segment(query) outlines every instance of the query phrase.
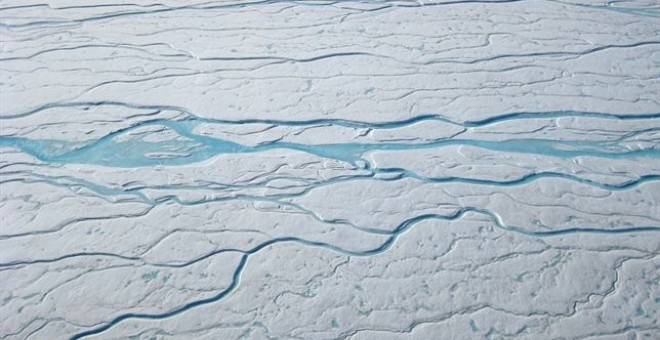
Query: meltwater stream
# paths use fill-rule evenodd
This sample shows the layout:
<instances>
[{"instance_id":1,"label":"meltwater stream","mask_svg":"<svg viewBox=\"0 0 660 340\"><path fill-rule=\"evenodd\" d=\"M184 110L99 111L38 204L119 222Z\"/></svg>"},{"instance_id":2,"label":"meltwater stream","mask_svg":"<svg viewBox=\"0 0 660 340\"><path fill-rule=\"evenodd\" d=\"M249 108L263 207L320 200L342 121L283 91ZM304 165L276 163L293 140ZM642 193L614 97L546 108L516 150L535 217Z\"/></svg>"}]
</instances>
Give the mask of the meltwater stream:
<instances>
[{"instance_id":1,"label":"meltwater stream","mask_svg":"<svg viewBox=\"0 0 660 340\"><path fill-rule=\"evenodd\" d=\"M316 156L349 162L356 164L366 152L380 150L416 150L458 145L472 146L498 152L526 153L547 156L565 158L584 156L631 159L636 158L660 158L660 148L644 148L629 150L620 148L616 142L574 141L561 141L541 139L517 139L494 141L454 138L422 143L371 143L303 144L273 141L254 146L248 146L195 133L195 128L208 123L194 118L180 121L162 120L149 121L108 135L99 140L86 144L53 140L35 140L12 137L0 137L0 146L14 147L45 162L54 163L94 164L117 167L138 167L162 165L180 165L196 163L220 155L227 154L264 152L276 149L288 149L302 151ZM157 135L164 129L169 129L177 134L167 139L150 141L143 136ZM157 130L142 132L133 136L134 130L153 127ZM401 124L391 123L383 127L390 128Z\"/></svg>"}]
</instances>

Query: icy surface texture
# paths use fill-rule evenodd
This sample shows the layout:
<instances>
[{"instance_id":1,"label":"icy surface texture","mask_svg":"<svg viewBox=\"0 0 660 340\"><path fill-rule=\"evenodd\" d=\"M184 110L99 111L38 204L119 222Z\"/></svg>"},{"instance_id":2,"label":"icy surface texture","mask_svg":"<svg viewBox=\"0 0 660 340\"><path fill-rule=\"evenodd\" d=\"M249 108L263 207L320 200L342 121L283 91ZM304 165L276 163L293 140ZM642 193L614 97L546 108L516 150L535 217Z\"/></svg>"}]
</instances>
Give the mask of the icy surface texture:
<instances>
[{"instance_id":1,"label":"icy surface texture","mask_svg":"<svg viewBox=\"0 0 660 340\"><path fill-rule=\"evenodd\" d=\"M653 0L603 2L594 0L285 1L1 0L0 7L0 339L558 339L658 339L660 294L660 5Z\"/></svg>"}]
</instances>

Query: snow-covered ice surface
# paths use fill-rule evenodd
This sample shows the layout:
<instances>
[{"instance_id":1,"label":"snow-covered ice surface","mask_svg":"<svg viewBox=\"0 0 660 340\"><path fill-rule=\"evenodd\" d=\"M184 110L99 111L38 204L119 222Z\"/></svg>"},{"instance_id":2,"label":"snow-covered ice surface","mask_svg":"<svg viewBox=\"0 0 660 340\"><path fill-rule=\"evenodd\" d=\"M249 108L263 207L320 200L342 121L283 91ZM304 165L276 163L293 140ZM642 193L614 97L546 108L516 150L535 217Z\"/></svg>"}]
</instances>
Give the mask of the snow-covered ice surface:
<instances>
[{"instance_id":1,"label":"snow-covered ice surface","mask_svg":"<svg viewBox=\"0 0 660 340\"><path fill-rule=\"evenodd\" d=\"M566 0L304 1L0 0L0 339L479 339L658 339L660 292L660 6L656 0Z\"/></svg>"}]
</instances>

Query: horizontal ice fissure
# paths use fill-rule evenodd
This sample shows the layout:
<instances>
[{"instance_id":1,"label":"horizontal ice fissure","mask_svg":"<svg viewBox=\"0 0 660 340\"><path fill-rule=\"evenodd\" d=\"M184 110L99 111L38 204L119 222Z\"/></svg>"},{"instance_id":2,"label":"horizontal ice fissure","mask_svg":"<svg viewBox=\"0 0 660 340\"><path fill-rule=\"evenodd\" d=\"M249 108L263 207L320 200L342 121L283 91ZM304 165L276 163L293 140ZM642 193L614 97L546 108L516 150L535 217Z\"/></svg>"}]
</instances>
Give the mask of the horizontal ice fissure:
<instances>
[{"instance_id":1,"label":"horizontal ice fissure","mask_svg":"<svg viewBox=\"0 0 660 340\"><path fill-rule=\"evenodd\" d=\"M54 26L112 19L123 17L158 14L183 10L195 10L199 11L238 8L242 8L257 5L267 5L283 3L299 6L331 6L342 3L342 1L317 1L295 0L256 0L258 1L239 2L230 2L226 4L213 4L205 6L198 6L192 5L172 7L168 7L147 11L135 11L111 13L71 20L44 20L28 22L17 24L11 24L0 22L0 27L11 28L25 28L37 26ZM402 2L387 0L382 1L344 1L348 3L384 4L386 6L379 6L370 11L401 7L399 8L411 7L456 5L467 4L487 4L492 5L521 2L530 0L449 0L443 1L422 3L417 1L406 1ZM66 6L61 9L99 8L103 6L95 5L89 6ZM15 6L0 8L0 10L21 9L29 8L34 6L27 5L25 6ZM153 7L151 6L137 6L140 7ZM370 10L364 10L366 13Z\"/></svg>"},{"instance_id":2,"label":"horizontal ice fissure","mask_svg":"<svg viewBox=\"0 0 660 340\"><path fill-rule=\"evenodd\" d=\"M577 183L585 184L611 191L624 190L630 189L647 182L651 182L660 180L660 175L657 174L643 175L636 179L632 179L618 184L610 184L587 179L564 173L552 172L535 172L515 179L507 180L494 180L473 178L461 177L427 177L421 176L403 168L383 168L375 170L378 172L398 174L402 179L403 177L416 179L424 182L435 183L441 183L454 182L484 185L503 186L501 187L523 185L544 178L555 178L573 181Z\"/></svg>"},{"instance_id":3,"label":"horizontal ice fissure","mask_svg":"<svg viewBox=\"0 0 660 340\"><path fill-rule=\"evenodd\" d=\"M10 120L30 116L36 114L45 114L48 110L60 108L79 108L86 109L100 107L123 109L128 109L166 111L175 111L186 115L191 120L201 122L231 125L260 124L267 124L287 126L308 126L320 124L330 124L347 127L374 128L396 128L406 126L425 121L437 121L464 127L480 127L513 120L524 120L544 118L560 118L564 117L587 118L596 118L600 119L629 121L640 120L653 120L660 119L660 112L634 113L615 113L588 111L543 111L521 112L510 112L491 115L488 119L459 121L450 118L440 113L432 113L417 115L407 119L393 121L377 122L327 118L299 120L285 120L250 118L238 120L231 120L202 117L186 108L168 105L148 105L115 101L95 101L93 102L54 102L20 113L5 115L0 115L0 120Z\"/></svg>"},{"instance_id":4,"label":"horizontal ice fissure","mask_svg":"<svg viewBox=\"0 0 660 340\"><path fill-rule=\"evenodd\" d=\"M392 236L378 247L367 251L357 251L341 248L328 243L307 240L296 237L277 237L246 250L227 248L216 250L186 262L178 263L157 263L147 261L141 257L101 252L86 252L67 254L56 258L23 260L0 263L0 268L9 268L37 264L54 263L69 259L83 257L107 257L130 261L137 261L148 266L158 267L179 268L186 267L216 255L227 253L240 253L248 255L253 254L268 246L280 243L294 243L306 246L323 248L350 256L370 256L377 255L385 251L395 242L397 237L408 230L416 224L420 222L436 219L452 221L460 219L464 214L472 212L480 213L490 217L497 226L502 229L519 233L529 236L541 238L548 237L557 237L574 234L595 234L614 235L640 233L649 233L660 232L660 226L648 226L626 227L611 229L603 229L588 227L546 231L527 231L522 228L502 225L494 213L480 208L466 207L459 209L457 213L448 216L440 215L421 215L404 222L387 234Z\"/></svg>"},{"instance_id":5,"label":"horizontal ice fissure","mask_svg":"<svg viewBox=\"0 0 660 340\"><path fill-rule=\"evenodd\" d=\"M299 6L336 6L344 3L348 5L352 3L374 5L374 7L365 9L356 9L357 12L370 12L395 8L418 7L426 6L427 7L477 4L496 5L530 1L528 0L454 0L432 1L339 1L323 1L279 0L260 0L262 1L239 2L231 2L224 4L197 5L169 6L161 4L150 4L142 5L137 3L121 4L112 4L114 3L73 6L54 6L47 4L35 4L8 6L2 7L0 11L6 11L39 8L47 8L53 11L78 10L119 7L156 8L152 10L128 11L112 13L112 12L99 15L68 20L44 20L12 24L0 22L0 27L11 28L27 28L37 26L53 26L134 16L149 15L186 10L212 10L238 8L261 5L289 4ZM575 6L601 10L606 10L626 14L656 17L660 15L656 8L640 8L620 6L591 5L567 1L558 1L556 2L568 6Z\"/></svg>"},{"instance_id":6,"label":"horizontal ice fissure","mask_svg":"<svg viewBox=\"0 0 660 340\"><path fill-rule=\"evenodd\" d=\"M549 51L521 54L499 54L485 58L481 58L462 60L454 58L448 59L432 59L424 62L408 61L398 59L391 56L362 51L351 51L323 54L306 58L300 58L280 56L275 55L271 56L266 55L227 57L222 56L216 57L203 57L194 59L201 61L272 61L274 65L280 63L310 63L327 59L346 57L365 57L387 59L398 62L415 65L450 64L477 64L487 62L496 61L500 59L514 59L567 56L582 56L611 49L620 49L660 45L660 41L643 41L630 44L613 44L594 47L580 51ZM18 56L14 57L0 58L0 61L28 60L38 56L53 52L64 51L73 51L90 48L126 49L163 57L186 57L193 58L189 53L183 53L166 55L150 53L140 48L152 46L168 46L167 44L161 43L153 43L139 46L117 44L111 45L91 44L42 50L27 56Z\"/></svg>"},{"instance_id":7,"label":"horizontal ice fissure","mask_svg":"<svg viewBox=\"0 0 660 340\"><path fill-rule=\"evenodd\" d=\"M379 181L393 181L408 178L427 183L462 183L487 186L506 187L525 185L542 179L555 178L588 185L610 191L620 191L632 189L647 183L660 181L660 175L654 174L641 175L637 178L611 184L588 179L565 173L551 172L530 173L515 179L505 180L495 180L465 177L424 177L404 168L373 168L369 173L349 175L326 179L301 185L298 190L291 193L275 193L265 196L269 197L275 202L280 199L298 197L322 186L326 186L344 182L371 179ZM223 184L219 183L192 185L145 185L137 188L121 189L113 188L77 178L67 177L52 178L38 174L30 173L14 178L10 177L21 173L1 173L9 178L0 182L0 186L14 182L25 183L41 183L76 190L81 187L97 194L99 198L107 199L111 203L117 201L110 197L132 196L140 202L152 206L166 204L172 202L187 206L229 199L250 199L250 197L233 193L230 197L197 200L193 202L185 202L174 194L158 199L149 198L143 191L148 190L207 190L220 194L225 189L234 189L257 187L264 187L268 184L259 183L240 185ZM21 234L15 235L3 234L0 238L26 236ZM379 174L393 174L397 176L379 177ZM278 180L277 176L272 180Z\"/></svg>"}]
</instances>

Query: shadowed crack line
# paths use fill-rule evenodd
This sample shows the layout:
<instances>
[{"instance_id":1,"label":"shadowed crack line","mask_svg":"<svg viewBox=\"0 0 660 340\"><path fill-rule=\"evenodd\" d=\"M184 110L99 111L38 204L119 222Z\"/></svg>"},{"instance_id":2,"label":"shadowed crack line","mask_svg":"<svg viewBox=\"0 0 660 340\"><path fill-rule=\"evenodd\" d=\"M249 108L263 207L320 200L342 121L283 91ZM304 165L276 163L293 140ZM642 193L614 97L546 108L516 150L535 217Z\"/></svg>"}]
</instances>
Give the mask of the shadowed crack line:
<instances>
[{"instance_id":1,"label":"shadowed crack line","mask_svg":"<svg viewBox=\"0 0 660 340\"><path fill-rule=\"evenodd\" d=\"M242 8L259 5L285 4L289 4L297 6L316 7L321 7L334 6L343 3L355 3L379 5L384 4L372 10L364 9L357 10L363 12L382 10L390 8L422 7L422 5L416 1L411 1L407 3L398 1L316 1L294 0L261 0L263 1L235 2L227 4L217 4L206 6L199 6L193 5L173 7L166 7L153 10L129 11L103 14L79 19L63 20L40 20L17 24L11 24L0 22L0 27L9 28L27 28L37 26L49 26L72 25L123 17L149 15L186 10L193 11L203 11L223 9ZM494 5L529 1L531 0L459 0L425 4L424 7L446 6L466 4L487 4ZM95 8L101 6L95 5L89 6L71 6L60 8L65 10L69 7L73 9L88 8ZM10 7L0 8L1 10L27 8L29 6L12 6ZM146 8L148 6L139 6Z\"/></svg>"},{"instance_id":2,"label":"shadowed crack line","mask_svg":"<svg viewBox=\"0 0 660 340\"><path fill-rule=\"evenodd\" d=\"M230 120L207 118L201 116L183 107L168 105L147 105L113 101L91 101L87 102L57 102L49 103L27 111L10 115L0 115L0 120L8 120L30 116L50 109L65 108L80 108L84 110L94 107L115 107L140 110L171 111L181 112L191 119L199 122L231 125L268 124L286 126L308 126L322 124L327 124L345 127L382 129L391 129L403 127L426 121L438 121L466 128L473 127L481 127L506 121L569 117L584 118L595 118L612 120L631 121L651 119L651 120L660 119L660 112L652 112L633 114L622 114L588 111L528 111L504 113L479 120L457 121L440 114L421 114L411 118L396 121L378 122L372 122L342 119L281 120L275 119L252 119Z\"/></svg>"},{"instance_id":3,"label":"shadowed crack line","mask_svg":"<svg viewBox=\"0 0 660 340\"><path fill-rule=\"evenodd\" d=\"M566 180L599 188L610 191L623 191L648 183L660 181L660 175L654 174L643 175L620 183L614 184L605 183L558 172L536 172L509 180L493 180L463 177L426 177L402 168L384 168L374 169L371 173L355 175L343 175L320 181L307 183L295 187L298 191L291 193L274 194L266 196L274 199L291 198L298 197L320 187L352 181L367 179L386 182L400 180L408 178L427 183L462 183L478 185L502 187L512 187L531 183L546 178L554 178ZM41 183L58 187L69 188L83 187L97 194L99 198L111 203L118 202L127 202L108 199L108 196L123 196L130 195L138 198L140 202L153 206L174 202L181 205L193 205L210 203L214 201L210 199L197 200L189 203L176 199L176 195L172 195L159 199L151 199L141 192L145 189L158 190L172 189L177 190L210 190L214 192L221 192L225 189L239 189L262 188L271 181L284 178L293 179L298 177L277 177L269 178L262 182L239 185L216 183L196 186L190 185L146 185L138 188L124 189L116 189L69 176L50 177L37 174L27 174L40 179L20 178L12 178L0 181L0 185L18 182L23 183ZM379 174L392 174L397 175L390 177L375 177ZM0 235L1 239L17 235ZM1 173L6 176L13 173ZM64 180L68 182L59 182L58 179Z\"/></svg>"}]
</instances>

